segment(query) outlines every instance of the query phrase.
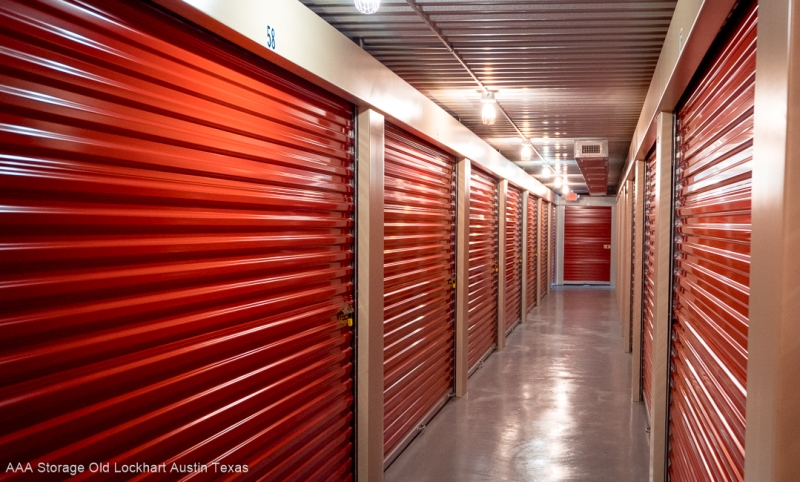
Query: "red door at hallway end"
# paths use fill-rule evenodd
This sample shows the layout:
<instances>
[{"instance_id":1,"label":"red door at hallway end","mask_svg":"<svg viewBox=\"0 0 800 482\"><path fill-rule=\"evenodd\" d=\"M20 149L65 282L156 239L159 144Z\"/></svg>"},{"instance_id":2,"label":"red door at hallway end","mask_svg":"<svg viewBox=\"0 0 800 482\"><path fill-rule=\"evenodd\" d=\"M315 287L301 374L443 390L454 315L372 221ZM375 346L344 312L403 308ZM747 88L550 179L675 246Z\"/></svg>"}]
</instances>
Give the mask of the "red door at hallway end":
<instances>
[{"instance_id":1,"label":"red door at hallway end","mask_svg":"<svg viewBox=\"0 0 800 482\"><path fill-rule=\"evenodd\" d=\"M597 206L566 206L564 220L564 283L610 283L611 249L611 232L612 216L611 207Z\"/></svg>"}]
</instances>

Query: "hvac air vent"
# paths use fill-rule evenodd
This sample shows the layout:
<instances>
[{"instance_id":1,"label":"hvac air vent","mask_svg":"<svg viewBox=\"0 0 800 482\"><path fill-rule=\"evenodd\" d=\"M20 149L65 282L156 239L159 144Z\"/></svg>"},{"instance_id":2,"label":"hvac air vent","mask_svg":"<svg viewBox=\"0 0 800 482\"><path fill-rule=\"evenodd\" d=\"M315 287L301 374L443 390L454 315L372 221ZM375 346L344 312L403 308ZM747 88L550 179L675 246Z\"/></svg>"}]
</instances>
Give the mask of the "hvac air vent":
<instances>
[{"instance_id":1,"label":"hvac air vent","mask_svg":"<svg viewBox=\"0 0 800 482\"><path fill-rule=\"evenodd\" d=\"M591 196L606 196L609 170L608 159L608 140L575 140L574 147L575 158L583 176Z\"/></svg>"},{"instance_id":2,"label":"hvac air vent","mask_svg":"<svg viewBox=\"0 0 800 482\"><path fill-rule=\"evenodd\" d=\"M576 158L608 158L608 140L575 140L574 151Z\"/></svg>"}]
</instances>

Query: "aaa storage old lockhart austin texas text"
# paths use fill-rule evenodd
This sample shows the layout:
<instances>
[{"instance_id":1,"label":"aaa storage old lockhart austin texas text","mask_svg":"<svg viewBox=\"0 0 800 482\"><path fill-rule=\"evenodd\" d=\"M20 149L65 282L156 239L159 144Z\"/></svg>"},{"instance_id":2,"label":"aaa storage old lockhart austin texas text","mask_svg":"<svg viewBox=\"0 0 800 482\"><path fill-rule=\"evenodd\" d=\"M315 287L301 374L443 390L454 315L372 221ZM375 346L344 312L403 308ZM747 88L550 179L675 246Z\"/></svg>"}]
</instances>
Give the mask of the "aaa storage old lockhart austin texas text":
<instances>
[{"instance_id":1,"label":"aaa storage old lockhart austin texas text","mask_svg":"<svg viewBox=\"0 0 800 482\"><path fill-rule=\"evenodd\" d=\"M68 474L72 476L85 472L96 473L121 473L130 474L153 473L185 473L200 472L223 473L243 473L248 472L248 465L229 465L218 462L186 464L151 464L143 463L121 464L104 462L100 463L92 462L86 466L82 464L54 464L43 462L34 465L20 462L15 464L9 463L4 472L9 473L31 473Z\"/></svg>"}]
</instances>

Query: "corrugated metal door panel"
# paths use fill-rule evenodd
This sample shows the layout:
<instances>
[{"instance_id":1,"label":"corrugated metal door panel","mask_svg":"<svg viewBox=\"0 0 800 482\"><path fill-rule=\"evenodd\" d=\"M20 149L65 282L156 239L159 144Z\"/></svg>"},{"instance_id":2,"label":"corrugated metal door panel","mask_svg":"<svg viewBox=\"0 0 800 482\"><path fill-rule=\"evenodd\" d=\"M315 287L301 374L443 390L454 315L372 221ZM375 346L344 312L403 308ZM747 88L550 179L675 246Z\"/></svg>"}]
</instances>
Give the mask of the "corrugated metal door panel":
<instances>
[{"instance_id":1,"label":"corrugated metal door panel","mask_svg":"<svg viewBox=\"0 0 800 482\"><path fill-rule=\"evenodd\" d=\"M386 456L413 430L436 404L451 391L453 375L454 313L454 291L448 280L454 277L455 257L455 174L453 157L388 123L385 132L385 228L384 332L385 408L384 449Z\"/></svg>"},{"instance_id":2,"label":"corrugated metal door panel","mask_svg":"<svg viewBox=\"0 0 800 482\"><path fill-rule=\"evenodd\" d=\"M564 282L610 282L611 252L609 248L611 243L611 207L584 206L565 206L564 235Z\"/></svg>"},{"instance_id":3,"label":"corrugated metal door panel","mask_svg":"<svg viewBox=\"0 0 800 482\"><path fill-rule=\"evenodd\" d=\"M4 68L0 75L0 195L5 208L0 218L2 314L0 364L0 450L3 460L60 463L118 462L183 463L220 461L249 465L249 475L277 480L311 479L321 469L336 471L337 478L350 479L352 470L353 385L351 329L339 323L337 313L353 301L353 205L352 106L147 5L127 2L8 1L0 6L0 54Z\"/></svg>"},{"instance_id":4,"label":"corrugated metal door panel","mask_svg":"<svg viewBox=\"0 0 800 482\"><path fill-rule=\"evenodd\" d=\"M469 371L473 370L485 355L496 343L498 280L498 195L496 179L473 166L470 181L469 265L469 292L468 361Z\"/></svg>"},{"instance_id":5,"label":"corrugated metal door panel","mask_svg":"<svg viewBox=\"0 0 800 482\"><path fill-rule=\"evenodd\" d=\"M743 479L745 421L751 215L751 188L754 98L757 27L757 6L752 3L739 7L715 43L678 114L679 143L676 188L675 266L672 338L670 417L670 474L672 480L739 481Z\"/></svg>"},{"instance_id":6,"label":"corrugated metal door panel","mask_svg":"<svg viewBox=\"0 0 800 482\"><path fill-rule=\"evenodd\" d=\"M529 194L527 209L527 267L526 265L527 281L526 305L529 310L536 305L537 269L537 233L538 219L536 205L536 198Z\"/></svg>"},{"instance_id":7,"label":"corrugated metal door panel","mask_svg":"<svg viewBox=\"0 0 800 482\"><path fill-rule=\"evenodd\" d=\"M544 281L547 275L547 265L549 257L549 242L547 242L548 234L548 215L550 203L543 201L541 203L541 223L542 249L540 265L543 281L542 279L543 285L541 291L541 296L544 297L547 293L547 283Z\"/></svg>"},{"instance_id":8,"label":"corrugated metal door panel","mask_svg":"<svg viewBox=\"0 0 800 482\"><path fill-rule=\"evenodd\" d=\"M522 198L521 191L509 184L507 192L506 219L506 307L505 311L506 327L506 334L521 320L521 283L522 233L522 208L521 204Z\"/></svg>"},{"instance_id":9,"label":"corrugated metal door panel","mask_svg":"<svg viewBox=\"0 0 800 482\"><path fill-rule=\"evenodd\" d=\"M654 273L655 253L654 249L655 235L655 185L656 161L655 146L653 146L645 161L644 221L643 281L642 311L643 315L642 350L642 383L643 397L648 416L648 420L652 404L652 364L654 317Z\"/></svg>"}]
</instances>

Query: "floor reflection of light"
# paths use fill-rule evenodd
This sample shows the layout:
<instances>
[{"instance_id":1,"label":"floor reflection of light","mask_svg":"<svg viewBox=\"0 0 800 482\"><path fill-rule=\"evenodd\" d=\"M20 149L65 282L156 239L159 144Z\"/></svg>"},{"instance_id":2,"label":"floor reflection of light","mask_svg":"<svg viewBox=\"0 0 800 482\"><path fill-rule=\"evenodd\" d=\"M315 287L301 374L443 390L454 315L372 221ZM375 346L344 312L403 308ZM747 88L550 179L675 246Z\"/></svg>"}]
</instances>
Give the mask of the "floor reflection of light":
<instances>
[{"instance_id":1,"label":"floor reflection of light","mask_svg":"<svg viewBox=\"0 0 800 482\"><path fill-rule=\"evenodd\" d=\"M563 366L555 366L553 370L556 382L551 386L547 408L539 413L534 422L543 425L541 432L544 436L530 441L522 452L525 456L525 460L520 461L525 467L531 480L542 481L560 481L571 477L571 465L574 461L570 457L570 448L565 442L574 431L575 425L571 395L573 391L573 382L571 373Z\"/></svg>"}]
</instances>

